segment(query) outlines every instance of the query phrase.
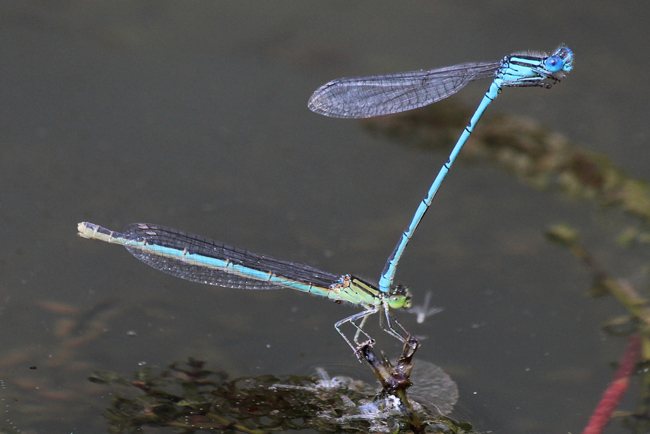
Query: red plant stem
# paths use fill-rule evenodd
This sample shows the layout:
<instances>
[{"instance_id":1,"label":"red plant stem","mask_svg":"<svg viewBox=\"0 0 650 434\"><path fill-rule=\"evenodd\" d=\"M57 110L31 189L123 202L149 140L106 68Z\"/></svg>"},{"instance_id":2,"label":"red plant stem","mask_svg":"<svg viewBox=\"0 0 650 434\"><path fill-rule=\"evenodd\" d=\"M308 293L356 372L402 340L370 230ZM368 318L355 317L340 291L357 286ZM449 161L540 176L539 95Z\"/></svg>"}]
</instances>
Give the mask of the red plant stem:
<instances>
[{"instance_id":1,"label":"red plant stem","mask_svg":"<svg viewBox=\"0 0 650 434\"><path fill-rule=\"evenodd\" d=\"M630 378L634 371L639 356L641 344L641 338L638 334L629 338L626 350L621 360L617 371L612 382L605 391L600 401L592 414L583 434L601 434L608 423L614 410L618 405L628 387Z\"/></svg>"}]
</instances>

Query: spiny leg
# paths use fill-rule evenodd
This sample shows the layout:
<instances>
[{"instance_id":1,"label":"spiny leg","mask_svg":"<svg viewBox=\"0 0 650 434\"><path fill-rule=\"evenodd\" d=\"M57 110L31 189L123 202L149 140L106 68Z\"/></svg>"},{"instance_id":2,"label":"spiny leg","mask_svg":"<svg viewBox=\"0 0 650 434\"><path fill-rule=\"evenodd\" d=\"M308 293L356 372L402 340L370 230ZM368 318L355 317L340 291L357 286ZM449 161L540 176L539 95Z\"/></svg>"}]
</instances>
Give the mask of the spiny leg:
<instances>
[{"instance_id":1,"label":"spiny leg","mask_svg":"<svg viewBox=\"0 0 650 434\"><path fill-rule=\"evenodd\" d=\"M369 316L379 311L379 307L375 307L372 309L360 312L349 317L343 319L335 323L335 327L339 333L353 350L356 355L358 348L362 345L358 341L360 334L363 334L367 339L365 343L373 341L372 337L362 330L363 325ZM349 339L345 336L340 327L345 323L349 323L353 325L357 330L354 336L353 341L357 346L355 347ZM360 318L361 322L358 326L355 321L359 320Z\"/></svg>"},{"instance_id":2,"label":"spiny leg","mask_svg":"<svg viewBox=\"0 0 650 434\"><path fill-rule=\"evenodd\" d=\"M386 304L384 304L384 315L380 315L380 327L386 332L399 340L403 343L407 343L408 339L411 335L397 320L393 314L391 308ZM406 338L395 329L394 325L397 325L406 336Z\"/></svg>"},{"instance_id":3,"label":"spiny leg","mask_svg":"<svg viewBox=\"0 0 650 434\"><path fill-rule=\"evenodd\" d=\"M370 338L369 336L363 329L367 320L368 319L370 314L366 314L368 315L364 315L362 320L361 321L358 325L354 322L352 320L351 322L357 329L354 336L353 340L355 344L359 345L359 337L362 332L366 337Z\"/></svg>"},{"instance_id":4,"label":"spiny leg","mask_svg":"<svg viewBox=\"0 0 650 434\"><path fill-rule=\"evenodd\" d=\"M504 81L502 85L509 87L540 87L550 89L555 83L556 85L559 80L553 78L551 79L555 82L551 83L528 82L523 79L517 82L508 81Z\"/></svg>"}]
</instances>

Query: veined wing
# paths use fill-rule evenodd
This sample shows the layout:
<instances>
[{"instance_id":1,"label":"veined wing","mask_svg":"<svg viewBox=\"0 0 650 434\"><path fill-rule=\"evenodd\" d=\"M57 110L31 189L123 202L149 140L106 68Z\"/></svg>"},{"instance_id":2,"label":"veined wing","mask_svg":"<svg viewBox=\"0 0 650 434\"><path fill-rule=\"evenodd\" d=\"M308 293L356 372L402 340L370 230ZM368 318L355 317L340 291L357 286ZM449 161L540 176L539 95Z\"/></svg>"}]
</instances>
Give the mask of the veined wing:
<instances>
[{"instance_id":1,"label":"veined wing","mask_svg":"<svg viewBox=\"0 0 650 434\"><path fill-rule=\"evenodd\" d=\"M498 62L479 62L467 63L431 70L422 70L382 75L336 79L320 87L311 97L308 105L312 111L327 116L345 118L365 118L396 113L428 105L448 97L457 92L471 81L486 78L493 78L500 65Z\"/></svg>"},{"instance_id":2,"label":"veined wing","mask_svg":"<svg viewBox=\"0 0 650 434\"><path fill-rule=\"evenodd\" d=\"M341 276L323 271L305 264L283 260L237 248L200 236L157 225L136 223L125 227L125 235L131 239L140 239L141 243L124 244L128 251L137 258L156 269L183 279L218 286L256 290L276 289L288 287L307 291L309 286L327 288L340 281Z\"/></svg>"}]
</instances>

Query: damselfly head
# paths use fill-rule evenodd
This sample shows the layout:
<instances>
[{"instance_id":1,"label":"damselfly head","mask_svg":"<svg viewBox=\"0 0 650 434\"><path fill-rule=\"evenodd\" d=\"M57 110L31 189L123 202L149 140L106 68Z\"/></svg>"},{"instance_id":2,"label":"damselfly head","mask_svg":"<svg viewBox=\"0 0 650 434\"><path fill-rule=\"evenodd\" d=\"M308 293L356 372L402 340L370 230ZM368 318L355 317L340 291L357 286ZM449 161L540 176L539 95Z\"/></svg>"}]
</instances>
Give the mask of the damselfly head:
<instances>
[{"instance_id":1,"label":"damselfly head","mask_svg":"<svg viewBox=\"0 0 650 434\"><path fill-rule=\"evenodd\" d=\"M388 305L393 309L399 309L403 308L407 309L412 306L412 301L410 291L405 287L401 285L397 285L391 292L388 298Z\"/></svg>"},{"instance_id":2,"label":"damselfly head","mask_svg":"<svg viewBox=\"0 0 650 434\"><path fill-rule=\"evenodd\" d=\"M559 47L554 54L545 59L544 64L546 68L555 78L560 79L564 77L566 73L572 71L573 53L568 47Z\"/></svg>"}]
</instances>

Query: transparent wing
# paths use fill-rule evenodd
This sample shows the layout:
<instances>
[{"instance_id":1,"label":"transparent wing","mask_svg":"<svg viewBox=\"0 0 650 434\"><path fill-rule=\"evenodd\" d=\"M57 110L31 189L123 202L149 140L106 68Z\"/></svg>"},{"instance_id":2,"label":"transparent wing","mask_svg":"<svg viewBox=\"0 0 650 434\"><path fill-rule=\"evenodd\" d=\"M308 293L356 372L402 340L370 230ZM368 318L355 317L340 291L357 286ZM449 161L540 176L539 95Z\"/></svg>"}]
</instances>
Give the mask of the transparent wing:
<instances>
[{"instance_id":1,"label":"transparent wing","mask_svg":"<svg viewBox=\"0 0 650 434\"><path fill-rule=\"evenodd\" d=\"M326 116L344 118L365 118L396 113L428 105L448 97L461 89L471 81L494 77L501 62L475 62L456 65L439 69L414 71L383 75L336 79L320 87L311 97L308 104L312 111Z\"/></svg>"},{"instance_id":2,"label":"transparent wing","mask_svg":"<svg viewBox=\"0 0 650 434\"><path fill-rule=\"evenodd\" d=\"M282 260L226 245L204 237L157 225L137 223L126 227L124 233L130 238L138 238L143 240L149 248L125 245L128 251L138 259L156 269L183 279L218 286L256 290L278 289L285 287L279 283L264 281L265 276L282 276L294 281L326 288L340 280L340 275L326 272L304 264ZM244 272L217 266L224 261L241 266L237 270L250 269L250 276ZM157 247L167 248L179 253L160 255L157 251Z\"/></svg>"}]
</instances>

